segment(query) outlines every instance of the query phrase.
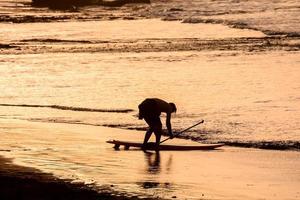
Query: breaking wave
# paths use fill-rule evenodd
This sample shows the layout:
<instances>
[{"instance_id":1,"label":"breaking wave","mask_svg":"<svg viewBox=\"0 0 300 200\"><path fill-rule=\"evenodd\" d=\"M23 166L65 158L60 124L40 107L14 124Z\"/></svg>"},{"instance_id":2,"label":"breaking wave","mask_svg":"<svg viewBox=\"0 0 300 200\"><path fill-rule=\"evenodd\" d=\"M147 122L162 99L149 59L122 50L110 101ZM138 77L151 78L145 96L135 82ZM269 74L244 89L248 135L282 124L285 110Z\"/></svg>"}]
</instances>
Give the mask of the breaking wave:
<instances>
[{"instance_id":1,"label":"breaking wave","mask_svg":"<svg viewBox=\"0 0 300 200\"><path fill-rule=\"evenodd\" d=\"M217 135L222 135L222 130L211 130L205 129L203 130L191 130L177 136L177 138L185 139L203 143L223 143L226 145L235 147L250 148L262 149L269 150L287 150L300 151L300 141L295 141L291 140L285 141L248 141L236 140L218 139L218 137L213 137ZM77 121L68 121L54 120L48 121L46 122L79 124L95 126L103 126L113 128L117 128L130 130L145 131L148 129L144 126L138 126L135 124L126 123L122 124L109 124L105 123L101 124L86 123ZM174 135L182 130L174 129ZM166 130L164 130L163 136L168 136ZM36 119L33 121L37 121Z\"/></svg>"},{"instance_id":2,"label":"breaking wave","mask_svg":"<svg viewBox=\"0 0 300 200\"><path fill-rule=\"evenodd\" d=\"M220 136L222 135L222 130L211 130L206 129L202 130L191 130L176 137L178 138L190 140L197 142L206 143L223 143L226 145L235 147L252 148L271 150L289 150L300 151L300 141L295 141L291 140L285 141L250 141L234 140L236 141L231 140L217 139L219 137L213 137L217 135ZM107 127L127 129L131 130L146 131L147 127L142 126L140 127L133 124L101 124L101 126L105 126ZM181 131L182 130L176 130L175 128L174 133L175 134ZM162 135L168 136L169 135L165 134ZM164 130L165 133L168 131Z\"/></svg>"},{"instance_id":3,"label":"breaking wave","mask_svg":"<svg viewBox=\"0 0 300 200\"><path fill-rule=\"evenodd\" d=\"M203 0L199 1L169 0L171 1L159 0L154 1L144 0L124 0L110 1L90 0L86 1L76 0L66 0L62 1L56 0L25 0L28 2L17 0L15 1L0 3L0 9L9 8L13 11L18 10L18 16L9 12L3 12L0 16L0 22L26 23L39 22L58 22L72 20L84 21L89 20L113 20L120 19L129 20L157 18L164 20L170 20L183 21L187 23L205 23L222 24L237 28L243 28L259 30L270 36L277 35L282 35L292 37L300 37L299 20L299 3L293 0L261 1L256 0L246 1ZM68 9L53 13L46 10L42 15L39 6L53 7L65 7ZM79 7L83 4L92 4L89 6ZM113 9L107 8L113 5ZM131 4L126 6L125 4Z\"/></svg>"},{"instance_id":4,"label":"breaking wave","mask_svg":"<svg viewBox=\"0 0 300 200\"><path fill-rule=\"evenodd\" d=\"M190 17L182 20L182 23L186 23L195 24L199 23L214 24L223 24L230 27L240 29L249 29L263 32L265 34L268 36L278 36L293 37L297 38L300 37L300 33L295 31L287 31L271 30L264 28L260 27L256 27L248 23L236 20L237 21L232 20L218 19L205 18L197 17Z\"/></svg>"},{"instance_id":5,"label":"breaking wave","mask_svg":"<svg viewBox=\"0 0 300 200\"><path fill-rule=\"evenodd\" d=\"M90 44L93 42L86 40L73 40L57 39L50 38L42 39L38 38L35 38L31 39L24 39L19 42L32 42L49 43L79 43Z\"/></svg>"},{"instance_id":6,"label":"breaking wave","mask_svg":"<svg viewBox=\"0 0 300 200\"><path fill-rule=\"evenodd\" d=\"M40 108L49 108L61 110L79 111L84 112L105 112L122 113L128 113L134 111L133 109L100 109L92 108L74 107L69 106L53 105L43 105L25 104L0 104L0 106L15 107L30 107L35 108L33 107Z\"/></svg>"},{"instance_id":7,"label":"breaking wave","mask_svg":"<svg viewBox=\"0 0 300 200\"><path fill-rule=\"evenodd\" d=\"M225 143L226 145L238 147L251 148L267 149L274 150L295 150L300 151L300 141L254 141L245 141L247 142L239 141L220 141L221 143Z\"/></svg>"},{"instance_id":8,"label":"breaking wave","mask_svg":"<svg viewBox=\"0 0 300 200\"><path fill-rule=\"evenodd\" d=\"M209 144L212 143L223 143L228 146L236 147L249 148L261 149L270 150L281 150L300 151L300 141L294 140L286 140L282 141L278 140L252 140L254 141L248 140L239 139L233 140L221 138L224 133L222 130L216 129L199 129L197 130L190 130L179 135L175 137L177 138L191 140L196 142ZM31 121L35 122L54 123L75 124L93 126L102 126L106 127L123 129L141 131L141 135L142 133L147 130L147 126L131 123L106 123L102 122L98 123L84 121L64 118L17 118L19 119ZM181 129L173 129L175 135L181 131ZM163 135L168 137L167 130L163 129ZM1 103L0 106L4 106Z\"/></svg>"}]
</instances>

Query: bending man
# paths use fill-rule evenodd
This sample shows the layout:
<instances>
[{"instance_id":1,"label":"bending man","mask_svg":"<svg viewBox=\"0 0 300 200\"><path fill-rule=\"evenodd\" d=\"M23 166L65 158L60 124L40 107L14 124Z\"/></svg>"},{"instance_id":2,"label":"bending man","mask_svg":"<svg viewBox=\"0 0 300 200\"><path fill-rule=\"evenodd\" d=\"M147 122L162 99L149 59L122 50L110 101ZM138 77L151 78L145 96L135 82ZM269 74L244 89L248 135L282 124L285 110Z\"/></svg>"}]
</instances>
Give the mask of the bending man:
<instances>
[{"instance_id":1,"label":"bending man","mask_svg":"<svg viewBox=\"0 0 300 200\"><path fill-rule=\"evenodd\" d=\"M160 140L162 132L162 124L160 118L160 116L162 112L166 113L166 124L170 137L173 138L173 135L171 125L171 113L176 112L177 110L176 105L173 103L169 103L163 100L156 98L147 98L138 106L139 108L139 119L144 119L149 126L149 128L146 133L145 136L143 144L143 148L145 149L148 141L151 136L152 132L153 134L153 131L156 137L156 149L158 150L159 148Z\"/></svg>"}]
</instances>

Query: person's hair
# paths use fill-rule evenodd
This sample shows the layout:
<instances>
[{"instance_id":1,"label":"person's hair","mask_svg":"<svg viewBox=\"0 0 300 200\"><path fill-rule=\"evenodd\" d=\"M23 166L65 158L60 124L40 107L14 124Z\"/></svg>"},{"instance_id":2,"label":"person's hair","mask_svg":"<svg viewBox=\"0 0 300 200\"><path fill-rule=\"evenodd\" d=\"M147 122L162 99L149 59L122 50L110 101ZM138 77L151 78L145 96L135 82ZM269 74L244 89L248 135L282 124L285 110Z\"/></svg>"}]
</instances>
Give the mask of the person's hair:
<instances>
[{"instance_id":1,"label":"person's hair","mask_svg":"<svg viewBox=\"0 0 300 200\"><path fill-rule=\"evenodd\" d=\"M173 103L169 103L170 107L171 105L172 111L173 112L175 112L176 114L177 110L176 105Z\"/></svg>"}]
</instances>

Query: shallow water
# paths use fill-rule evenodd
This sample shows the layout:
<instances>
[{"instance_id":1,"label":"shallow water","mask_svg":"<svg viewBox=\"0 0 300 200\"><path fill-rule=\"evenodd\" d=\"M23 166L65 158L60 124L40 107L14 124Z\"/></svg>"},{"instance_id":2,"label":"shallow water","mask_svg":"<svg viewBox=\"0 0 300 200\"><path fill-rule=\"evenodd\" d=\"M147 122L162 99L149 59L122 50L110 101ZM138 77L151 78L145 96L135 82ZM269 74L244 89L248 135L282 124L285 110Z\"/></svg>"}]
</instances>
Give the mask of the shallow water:
<instances>
[{"instance_id":1,"label":"shallow water","mask_svg":"<svg viewBox=\"0 0 300 200\"><path fill-rule=\"evenodd\" d=\"M48 122L74 123L134 129L145 129L145 123L136 119L138 104L147 97L158 97L177 103L178 111L173 120L173 128L178 131L203 119L207 122L181 137L208 142L224 142L228 144L279 149L299 149L299 123L300 119L299 102L299 54L290 43L284 47L284 41L267 39L264 34L258 31L236 29L217 24L185 24L177 22L168 22L157 20L147 20L127 21L117 20L113 21L69 22L21 24L0 24L2 31L2 43L11 44L18 47L4 50L0 58L2 76L0 80L2 117L23 119ZM232 45L237 48L232 50Z\"/></svg>"},{"instance_id":2,"label":"shallow water","mask_svg":"<svg viewBox=\"0 0 300 200\"><path fill-rule=\"evenodd\" d=\"M299 126L300 116L299 103L300 99L299 94L300 85L299 80L299 52L280 52L248 54L237 52L213 52L141 53L136 54L126 53L108 54L104 53L50 54L6 55L0 56L1 61L6 67L1 67L1 105L2 115L7 118L15 117L24 119L53 122L79 123L138 129L146 126L136 118L137 106L145 97L158 97L177 103L178 112L173 119L173 129L179 130L191 125L202 119L207 122L184 136L200 140L255 143L269 141L297 148L293 142L299 141ZM35 107L23 107L22 104L31 105L57 105L64 106L68 110L60 110L55 107L51 108ZM88 112L90 109L100 109L100 112ZM78 108L88 108L86 112L78 110ZM123 110L127 112L118 112Z\"/></svg>"},{"instance_id":3,"label":"shallow water","mask_svg":"<svg viewBox=\"0 0 300 200\"><path fill-rule=\"evenodd\" d=\"M258 31L234 29L218 24L198 24L194 25L175 22L166 22L156 19L151 20L136 20L132 21L128 20L122 21L118 20L112 21L72 22L35 23L9 24L4 23L0 24L1 31L0 36L3 40L0 42L9 43L13 43L29 40L29 41L35 39L36 41L50 39L73 41L88 41L92 43L101 40L105 41L116 40L125 40L154 39L191 38L214 39L236 38L245 37L262 37L266 35ZM167 29L167 26L173 27ZM143 27L147 24L147 28ZM206 31L198 31L202 29Z\"/></svg>"}]
</instances>

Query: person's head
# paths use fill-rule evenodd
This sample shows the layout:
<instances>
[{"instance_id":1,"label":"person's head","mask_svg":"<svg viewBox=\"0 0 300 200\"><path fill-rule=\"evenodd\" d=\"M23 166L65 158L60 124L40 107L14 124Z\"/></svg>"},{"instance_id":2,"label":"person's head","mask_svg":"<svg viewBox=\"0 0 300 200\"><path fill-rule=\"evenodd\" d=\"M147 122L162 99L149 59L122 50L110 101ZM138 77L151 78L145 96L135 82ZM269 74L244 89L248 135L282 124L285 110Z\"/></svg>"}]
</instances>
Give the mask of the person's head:
<instances>
[{"instance_id":1,"label":"person's head","mask_svg":"<svg viewBox=\"0 0 300 200\"><path fill-rule=\"evenodd\" d=\"M174 111L176 114L177 110L176 105L173 103L169 103L170 107L171 105L172 112L171 110L172 114Z\"/></svg>"}]
</instances>

